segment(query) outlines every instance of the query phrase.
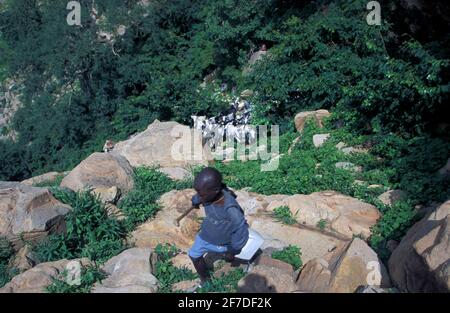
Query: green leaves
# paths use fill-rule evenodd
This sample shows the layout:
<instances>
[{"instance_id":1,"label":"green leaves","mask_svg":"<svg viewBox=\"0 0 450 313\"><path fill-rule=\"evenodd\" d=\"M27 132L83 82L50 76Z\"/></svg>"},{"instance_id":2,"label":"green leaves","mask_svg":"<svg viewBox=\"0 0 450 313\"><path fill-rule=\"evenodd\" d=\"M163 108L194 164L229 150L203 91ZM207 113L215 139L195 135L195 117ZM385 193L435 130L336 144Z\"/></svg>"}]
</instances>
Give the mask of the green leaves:
<instances>
[{"instance_id":1,"label":"green leaves","mask_svg":"<svg viewBox=\"0 0 450 313\"><path fill-rule=\"evenodd\" d=\"M273 217L278 221L282 223L287 225L291 225L297 223L295 216L293 216L288 206L282 206L281 207L275 208L273 212Z\"/></svg>"},{"instance_id":2,"label":"green leaves","mask_svg":"<svg viewBox=\"0 0 450 313\"><path fill-rule=\"evenodd\" d=\"M70 259L83 257L87 257L91 260L102 262L121 252L124 248L123 240L126 235L125 225L114 218L108 216L107 210L98 198L94 196L87 191L82 191L78 193L64 189L56 188L51 188L52 192L57 199L71 206L72 210L65 216L66 224L66 233L59 235L52 235L34 248L37 258L42 262L52 261L66 258Z\"/></svg>"},{"instance_id":3,"label":"green leaves","mask_svg":"<svg viewBox=\"0 0 450 313\"><path fill-rule=\"evenodd\" d=\"M158 279L160 283L160 287L158 291L164 293L172 291L172 285L178 282L186 280L193 280L198 276L190 270L186 268L178 268L174 266L170 260L172 257L176 256L179 252L176 246L167 244L158 244L155 248L155 252L157 255L157 261L155 265L155 275Z\"/></svg>"},{"instance_id":4,"label":"green leaves","mask_svg":"<svg viewBox=\"0 0 450 313\"><path fill-rule=\"evenodd\" d=\"M292 265L295 271L296 270L300 268L301 268L303 264L301 258L301 251L299 247L291 245L289 245L289 246L279 251L274 251L271 255L273 259L277 259Z\"/></svg>"},{"instance_id":5,"label":"green leaves","mask_svg":"<svg viewBox=\"0 0 450 313\"><path fill-rule=\"evenodd\" d=\"M46 288L46 292L51 293L90 293L91 289L95 283L104 279L107 277L107 274L100 270L97 266L93 265L89 265L81 268L81 284L77 285L71 285L66 282L66 278L67 272L62 272L59 277L53 278L53 283Z\"/></svg>"}]
</instances>

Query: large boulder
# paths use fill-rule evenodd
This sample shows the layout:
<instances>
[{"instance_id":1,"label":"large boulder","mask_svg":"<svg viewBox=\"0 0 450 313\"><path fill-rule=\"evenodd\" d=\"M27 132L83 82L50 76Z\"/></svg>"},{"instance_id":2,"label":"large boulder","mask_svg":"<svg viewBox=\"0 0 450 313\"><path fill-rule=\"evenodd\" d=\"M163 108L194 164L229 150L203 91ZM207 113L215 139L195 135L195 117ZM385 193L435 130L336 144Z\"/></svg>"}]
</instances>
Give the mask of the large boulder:
<instances>
[{"instance_id":1,"label":"large boulder","mask_svg":"<svg viewBox=\"0 0 450 313\"><path fill-rule=\"evenodd\" d=\"M71 209L71 207L60 202L54 198L47 188L34 187L15 182L0 182L0 236L5 236L15 245L16 249L20 249L25 241L35 242L50 234L65 232L65 227L64 217Z\"/></svg>"},{"instance_id":2,"label":"large boulder","mask_svg":"<svg viewBox=\"0 0 450 313\"><path fill-rule=\"evenodd\" d=\"M121 191L126 192L133 188L133 170L129 163L123 156L112 153L97 153L99 152L91 154L88 158L84 160L67 175L61 182L61 187L66 187L75 191L87 189L118 187Z\"/></svg>"},{"instance_id":3,"label":"large boulder","mask_svg":"<svg viewBox=\"0 0 450 313\"><path fill-rule=\"evenodd\" d=\"M186 169L179 167L162 167L164 168L159 168L158 171L166 175L172 179L173 180L184 180L192 178L192 176L191 172Z\"/></svg>"},{"instance_id":4,"label":"large boulder","mask_svg":"<svg viewBox=\"0 0 450 313\"><path fill-rule=\"evenodd\" d=\"M175 190L162 195L158 202L160 203L161 209L154 218L137 227L131 234L128 240L129 243L138 247L149 247L154 248L156 245L166 243L173 244L186 252L193 243L196 235L200 227L199 217L203 216L203 210L194 210L188 214L185 218L180 221L180 226L176 226L176 218L180 216L183 212L191 207L191 197L196 193L192 188L180 191Z\"/></svg>"},{"instance_id":5,"label":"large boulder","mask_svg":"<svg viewBox=\"0 0 450 313\"><path fill-rule=\"evenodd\" d=\"M283 270L278 267L264 265L255 265L249 273L238 282L238 292L243 293L287 293L295 291L296 287L292 273Z\"/></svg>"},{"instance_id":6,"label":"large boulder","mask_svg":"<svg viewBox=\"0 0 450 313\"><path fill-rule=\"evenodd\" d=\"M362 240L354 237L353 241L344 247L334 251L322 258L316 258L305 264L297 280L297 286L300 291L307 292L326 292L349 293L356 292L359 287L369 285L383 288L387 288L391 286L390 280L386 270L383 264L374 251Z\"/></svg>"},{"instance_id":7,"label":"large boulder","mask_svg":"<svg viewBox=\"0 0 450 313\"><path fill-rule=\"evenodd\" d=\"M388 262L389 269L393 282L401 291L418 292L450 292L450 199L438 207L413 226L407 233L401 241L399 245L393 252Z\"/></svg>"},{"instance_id":8,"label":"large boulder","mask_svg":"<svg viewBox=\"0 0 450 313\"><path fill-rule=\"evenodd\" d=\"M344 245L346 241L337 238L314 230L301 227L285 225L279 222L276 222L273 218L265 216L248 217L250 227L261 235L264 240L263 249L271 247L279 249L290 245L294 245L300 247L302 254L301 258L304 263L314 258L325 256L328 252Z\"/></svg>"},{"instance_id":9,"label":"large boulder","mask_svg":"<svg viewBox=\"0 0 450 313\"><path fill-rule=\"evenodd\" d=\"M44 174L27 179L21 182L23 184L30 185L30 186L48 182L52 182L58 179L59 177L64 175L63 173L55 172L50 172Z\"/></svg>"},{"instance_id":10,"label":"large boulder","mask_svg":"<svg viewBox=\"0 0 450 313\"><path fill-rule=\"evenodd\" d=\"M91 293L153 293L157 292L159 285L159 281L151 273L150 259L152 254L152 250L143 248L133 248L125 251L109 260L102 266L102 270L108 274L109 276L101 282L97 282L93 287Z\"/></svg>"},{"instance_id":11,"label":"large boulder","mask_svg":"<svg viewBox=\"0 0 450 313\"><path fill-rule=\"evenodd\" d=\"M400 190L389 190L378 196L378 198L382 203L386 205L391 206L395 203L402 200L406 198L406 194L404 191Z\"/></svg>"},{"instance_id":12,"label":"large boulder","mask_svg":"<svg viewBox=\"0 0 450 313\"><path fill-rule=\"evenodd\" d=\"M314 120L317 125L321 128L323 127L323 122L324 118L328 117L331 115L329 111L325 110L317 110L315 111L309 111L301 112L296 115L294 120L295 126L298 132L302 132L305 126L307 120L310 119Z\"/></svg>"},{"instance_id":13,"label":"large boulder","mask_svg":"<svg viewBox=\"0 0 450 313\"><path fill-rule=\"evenodd\" d=\"M119 154L125 157L133 167L144 166L179 167L185 167L191 165L208 165L208 161L213 159L208 150L203 149L201 132L175 122L160 122L156 120L144 131L135 135L126 141L120 142L115 145L114 151Z\"/></svg>"},{"instance_id":14,"label":"large boulder","mask_svg":"<svg viewBox=\"0 0 450 313\"><path fill-rule=\"evenodd\" d=\"M380 214L376 207L351 197L343 195L334 191L323 191L305 195L299 194L287 197L281 200L273 201L268 205L267 210L272 212L276 207L287 206L298 222L305 225L316 227L320 221L325 221L331 230L350 239L355 235L360 235L364 238L368 238L371 232L370 228L374 225L379 218Z\"/></svg>"},{"instance_id":15,"label":"large boulder","mask_svg":"<svg viewBox=\"0 0 450 313\"><path fill-rule=\"evenodd\" d=\"M91 264L90 260L85 258L80 259L70 260L65 259L52 262L41 263L34 267L16 276L8 283L4 287L0 289L0 293L42 293L46 292L46 287L52 284L54 279L64 279L63 273L66 271L70 271L70 266L68 269L69 262L78 262L82 266L86 266Z\"/></svg>"},{"instance_id":16,"label":"large boulder","mask_svg":"<svg viewBox=\"0 0 450 313\"><path fill-rule=\"evenodd\" d=\"M317 148L321 147L330 137L332 135L328 134L317 134L313 136L313 145Z\"/></svg>"}]
</instances>

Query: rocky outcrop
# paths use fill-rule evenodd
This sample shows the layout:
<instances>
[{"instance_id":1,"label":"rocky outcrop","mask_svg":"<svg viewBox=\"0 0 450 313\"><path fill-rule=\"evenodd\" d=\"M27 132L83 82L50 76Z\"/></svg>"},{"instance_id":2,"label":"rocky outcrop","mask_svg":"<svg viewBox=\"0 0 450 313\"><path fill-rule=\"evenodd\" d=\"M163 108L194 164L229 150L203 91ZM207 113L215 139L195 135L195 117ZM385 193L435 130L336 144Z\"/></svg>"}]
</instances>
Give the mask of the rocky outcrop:
<instances>
[{"instance_id":1,"label":"rocky outcrop","mask_svg":"<svg viewBox=\"0 0 450 313\"><path fill-rule=\"evenodd\" d=\"M330 134L317 134L313 136L313 143L314 147L318 148L322 146L330 137Z\"/></svg>"},{"instance_id":2,"label":"rocky outcrop","mask_svg":"<svg viewBox=\"0 0 450 313\"><path fill-rule=\"evenodd\" d=\"M354 172L362 172L363 170L364 169L360 166L354 164L350 162L337 162L335 165L336 168L342 169Z\"/></svg>"},{"instance_id":3,"label":"rocky outcrop","mask_svg":"<svg viewBox=\"0 0 450 313\"><path fill-rule=\"evenodd\" d=\"M152 293L157 292L159 286L159 282L151 273L150 259L152 254L152 249L137 248L133 248L123 252L107 261L102 267L101 269L108 274L108 277L102 281L95 284L92 289L91 293Z\"/></svg>"},{"instance_id":4,"label":"rocky outcrop","mask_svg":"<svg viewBox=\"0 0 450 313\"><path fill-rule=\"evenodd\" d=\"M44 293L46 288L53 283L53 279L64 279L64 272L71 269L68 268L69 262L77 262L82 266L86 266L90 264L90 260L85 258L80 259L70 260L65 259L52 262L42 263L16 276L8 283L4 287L0 289L0 293Z\"/></svg>"},{"instance_id":5,"label":"rocky outcrop","mask_svg":"<svg viewBox=\"0 0 450 313\"><path fill-rule=\"evenodd\" d=\"M344 245L345 241L332 236L327 235L317 231L294 226L285 225L275 221L272 217L259 216L247 218L251 228L257 232L263 237L264 241L262 248L263 249L271 247L279 249L292 245L300 247L302 254L302 259L304 263L316 257L322 257L328 253L328 252Z\"/></svg>"},{"instance_id":6,"label":"rocky outcrop","mask_svg":"<svg viewBox=\"0 0 450 313\"><path fill-rule=\"evenodd\" d=\"M161 209L154 218L139 226L130 235L128 242L138 247L149 247L153 248L160 244L167 243L174 244L185 252L193 243L200 226L199 217L203 216L203 210L194 210L180 221L180 227L176 226L175 221L184 211L190 208L191 204L191 198L196 192L192 189L178 191L172 191L163 195L159 201Z\"/></svg>"},{"instance_id":7,"label":"rocky outcrop","mask_svg":"<svg viewBox=\"0 0 450 313\"><path fill-rule=\"evenodd\" d=\"M374 251L361 239L355 238L353 241L344 247L334 251L322 258L317 258L307 262L301 271L297 281L297 289L304 292L326 292L349 293L356 292L359 287L368 285L386 288L391 286L390 280L387 272L383 264Z\"/></svg>"},{"instance_id":8,"label":"rocky outcrop","mask_svg":"<svg viewBox=\"0 0 450 313\"><path fill-rule=\"evenodd\" d=\"M388 266L393 283L402 291L417 292L450 292L450 200L449 200L438 207L413 226L404 237L389 259Z\"/></svg>"},{"instance_id":9,"label":"rocky outcrop","mask_svg":"<svg viewBox=\"0 0 450 313\"><path fill-rule=\"evenodd\" d=\"M118 200L121 194L120 189L119 189L115 186L109 188L105 187L99 187L92 190L92 193L98 197L102 202L108 204L108 203L113 204L117 203Z\"/></svg>"},{"instance_id":10,"label":"rocky outcrop","mask_svg":"<svg viewBox=\"0 0 450 313\"><path fill-rule=\"evenodd\" d=\"M192 176L191 172L186 169L179 167L164 167L166 168L161 168L157 170L163 173L169 177L173 180L183 180L187 179L192 178Z\"/></svg>"},{"instance_id":11,"label":"rocky outcrop","mask_svg":"<svg viewBox=\"0 0 450 313\"><path fill-rule=\"evenodd\" d=\"M298 132L302 132L305 126L307 120L310 119L314 120L317 125L321 128L323 127L323 122L325 118L330 116L331 115L329 111L325 110L318 110L316 111L309 111L301 112L296 115L294 119L295 126Z\"/></svg>"},{"instance_id":12,"label":"rocky outcrop","mask_svg":"<svg viewBox=\"0 0 450 313\"><path fill-rule=\"evenodd\" d=\"M185 268L190 270L194 272L196 272L196 271L193 265L192 261L189 256L185 253L180 253L178 254L170 260L175 267L181 269Z\"/></svg>"},{"instance_id":13,"label":"rocky outcrop","mask_svg":"<svg viewBox=\"0 0 450 313\"><path fill-rule=\"evenodd\" d=\"M276 207L288 206L292 214L299 223L315 227L322 220L326 222L330 229L348 238L352 238L353 235L360 235L364 238L368 238L371 232L370 229L380 217L380 213L373 205L365 203L357 199L343 195L334 191L325 191L304 195L300 194L286 197L285 199L271 202L267 208L268 211L273 211Z\"/></svg>"},{"instance_id":14,"label":"rocky outcrop","mask_svg":"<svg viewBox=\"0 0 450 313\"><path fill-rule=\"evenodd\" d=\"M256 265L249 273L238 282L238 292L245 293L289 293L296 290L296 286L292 275L280 268L266 265Z\"/></svg>"},{"instance_id":15,"label":"rocky outcrop","mask_svg":"<svg viewBox=\"0 0 450 313\"><path fill-rule=\"evenodd\" d=\"M56 172L50 172L44 174L27 179L21 182L23 184L33 186L31 185L35 185L48 182L52 182L56 180L61 176L65 174L57 172Z\"/></svg>"},{"instance_id":16,"label":"rocky outcrop","mask_svg":"<svg viewBox=\"0 0 450 313\"><path fill-rule=\"evenodd\" d=\"M378 196L378 198L382 203L386 205L391 206L395 203L402 200L406 198L406 193L401 190L389 190Z\"/></svg>"},{"instance_id":17,"label":"rocky outcrop","mask_svg":"<svg viewBox=\"0 0 450 313\"><path fill-rule=\"evenodd\" d=\"M5 236L15 245L16 249L20 249L25 241L35 242L53 233L60 233L65 231L64 217L72 208L56 200L46 188L39 188L26 185L15 182L0 182L0 235Z\"/></svg>"},{"instance_id":18,"label":"rocky outcrop","mask_svg":"<svg viewBox=\"0 0 450 313\"><path fill-rule=\"evenodd\" d=\"M66 187L75 191L79 191L85 189L107 188L116 187L118 188L125 193L133 188L133 170L129 163L123 156L112 153L94 153L84 160L67 175L61 182L61 187Z\"/></svg>"},{"instance_id":19,"label":"rocky outcrop","mask_svg":"<svg viewBox=\"0 0 450 313\"><path fill-rule=\"evenodd\" d=\"M156 120L143 132L137 134L125 141L116 144L114 151L126 158L133 167L142 166L154 166L159 165L162 167L185 167L191 165L208 165L208 161L213 159L208 151L203 149L201 132L175 122L160 122Z\"/></svg>"},{"instance_id":20,"label":"rocky outcrop","mask_svg":"<svg viewBox=\"0 0 450 313\"><path fill-rule=\"evenodd\" d=\"M23 272L32 268L36 263L34 257L33 259L32 247L29 245L25 245L17 252L11 262L10 267L17 269L21 272Z\"/></svg>"}]
</instances>

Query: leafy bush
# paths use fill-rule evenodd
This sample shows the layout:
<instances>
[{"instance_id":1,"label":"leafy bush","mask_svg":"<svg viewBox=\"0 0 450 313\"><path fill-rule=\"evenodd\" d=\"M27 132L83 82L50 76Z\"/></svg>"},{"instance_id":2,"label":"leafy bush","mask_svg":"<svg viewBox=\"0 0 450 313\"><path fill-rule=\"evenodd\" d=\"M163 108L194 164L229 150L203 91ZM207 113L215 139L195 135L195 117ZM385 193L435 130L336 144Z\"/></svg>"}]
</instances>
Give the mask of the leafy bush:
<instances>
[{"instance_id":1,"label":"leafy bush","mask_svg":"<svg viewBox=\"0 0 450 313\"><path fill-rule=\"evenodd\" d=\"M301 258L301 251L299 247L290 245L289 246L279 251L275 251L271 254L273 259L277 259L292 265L295 270L301 268L303 264Z\"/></svg>"},{"instance_id":2,"label":"leafy bush","mask_svg":"<svg viewBox=\"0 0 450 313\"><path fill-rule=\"evenodd\" d=\"M173 265L170 259L178 254L179 250L175 246L167 244L158 244L155 248L155 252L158 258L155 267L155 277L159 280L160 284L159 292L166 293L172 291L172 287L175 283L186 280L193 280L198 276L190 270L186 268L178 268Z\"/></svg>"},{"instance_id":3,"label":"leafy bush","mask_svg":"<svg viewBox=\"0 0 450 313\"><path fill-rule=\"evenodd\" d=\"M328 221L324 219L322 219L318 221L316 226L321 230L325 230L326 227L328 223Z\"/></svg>"},{"instance_id":4,"label":"leafy bush","mask_svg":"<svg viewBox=\"0 0 450 313\"><path fill-rule=\"evenodd\" d=\"M124 224L109 216L106 209L99 199L87 191L83 191L76 193L64 189L54 188L51 191L58 200L71 206L72 210L65 216L66 228L67 230L65 234L49 236L46 240L36 246L35 250L37 258L43 262L52 261L65 258L70 259L82 257L87 257L92 260L102 262L119 253L125 248L123 241L126 235Z\"/></svg>"},{"instance_id":5,"label":"leafy bush","mask_svg":"<svg viewBox=\"0 0 450 313\"><path fill-rule=\"evenodd\" d=\"M385 260L389 257L390 253L387 249L386 245L389 240L393 240L400 241L412 224L416 221L418 217L410 201L399 201L394 203L391 207L385 206L383 210L381 219L372 228L372 234L370 238L370 244L380 256L381 258Z\"/></svg>"},{"instance_id":6,"label":"leafy bush","mask_svg":"<svg viewBox=\"0 0 450 313\"><path fill-rule=\"evenodd\" d=\"M284 224L289 225L295 224L297 222L295 218L292 214L288 206L282 206L281 207L275 208L273 212L273 215L276 220Z\"/></svg>"},{"instance_id":7,"label":"leafy bush","mask_svg":"<svg viewBox=\"0 0 450 313\"><path fill-rule=\"evenodd\" d=\"M9 264L11 259L14 255L14 250L12 245L10 241L3 237L0 237L0 288L4 286L8 282L12 279L13 276L17 274L17 269L11 268Z\"/></svg>"},{"instance_id":8,"label":"leafy bush","mask_svg":"<svg viewBox=\"0 0 450 313\"><path fill-rule=\"evenodd\" d=\"M106 278L108 275L95 266L87 266L81 268L81 283L78 285L75 284L73 285L67 283L66 279L67 271L62 272L59 277L53 279L53 283L45 288L48 293L90 293L91 289L95 283L100 281Z\"/></svg>"},{"instance_id":9,"label":"leafy bush","mask_svg":"<svg viewBox=\"0 0 450 313\"><path fill-rule=\"evenodd\" d=\"M156 215L157 211L159 210L159 206L156 202L161 195L177 187L190 184L190 182L174 182L166 175L158 171L153 167L139 167L134 170L134 187L118 204L119 208L124 212L127 218L127 227L129 230L133 228L138 224L144 222L148 219Z\"/></svg>"},{"instance_id":10,"label":"leafy bush","mask_svg":"<svg viewBox=\"0 0 450 313\"><path fill-rule=\"evenodd\" d=\"M205 283L202 287L196 290L197 293L209 293L213 292L226 293L234 293L238 291L238 287L237 285L240 279L242 279L246 274L242 268L236 268L226 274L222 274L220 277L212 277L210 281Z\"/></svg>"}]
</instances>

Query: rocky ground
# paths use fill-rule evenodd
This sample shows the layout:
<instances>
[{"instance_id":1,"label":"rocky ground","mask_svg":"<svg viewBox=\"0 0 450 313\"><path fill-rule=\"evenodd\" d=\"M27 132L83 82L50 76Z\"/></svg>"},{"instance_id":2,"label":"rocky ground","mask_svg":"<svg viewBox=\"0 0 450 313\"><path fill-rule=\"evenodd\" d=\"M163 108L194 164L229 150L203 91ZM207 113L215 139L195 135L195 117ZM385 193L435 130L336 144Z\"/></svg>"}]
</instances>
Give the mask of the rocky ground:
<instances>
[{"instance_id":1,"label":"rocky ground","mask_svg":"<svg viewBox=\"0 0 450 313\"><path fill-rule=\"evenodd\" d=\"M265 239L260 254L250 266L224 263L220 261L211 263L217 278L238 268L245 269L236 286L236 290L242 292L394 292L450 291L450 200L426 210L426 215L412 227L400 242L392 246L392 254L386 265L367 243L372 227L382 215L375 206L331 190L309 194L281 195L262 195L243 189L235 191L251 228L259 233ZM51 173L22 182L0 182L0 233L13 243L15 255L11 262L20 272L0 290L2 292L44 292L54 278L61 277L71 259L35 264L31 252L33 244L52 234L65 233L64 217L72 208L55 199L48 188L32 186L62 176L60 186L76 191L88 188L104 202L110 210L120 215L120 210L116 205L119 199L134 188L133 169L140 166L161 165L160 171L175 179L184 179L190 175L190 165L208 165L207 157L199 158L195 162L171 158L171 148L190 129L174 122L163 123L156 121L146 130L121 143L110 153L94 153L68 173ZM155 216L142 223L129 233L126 242L129 248L100 265L106 277L92 286L91 292L159 292L162 284L159 278L157 247L161 244L171 244L180 249L171 256L170 262L175 268L193 270L192 265L186 253L199 229L204 210L194 210L176 226L175 220L183 211L189 208L194 189L181 189L163 194L158 201L161 208ZM302 266L298 268L273 256L275 251L281 251L291 246L300 247ZM308 116L314 117L319 125L327 112L320 110L313 112L303 112L294 119L297 129L301 131ZM195 278L175 282L171 286L172 292L192 292L198 283ZM287 207L294 222L286 224L274 218L274 211L281 207ZM380 200L388 203L402 196L397 190L381 195ZM314 138L314 146L320 146L329 136ZM92 262L84 257L75 261L85 266ZM201 145L201 138L196 137L195 145Z\"/></svg>"}]
</instances>

